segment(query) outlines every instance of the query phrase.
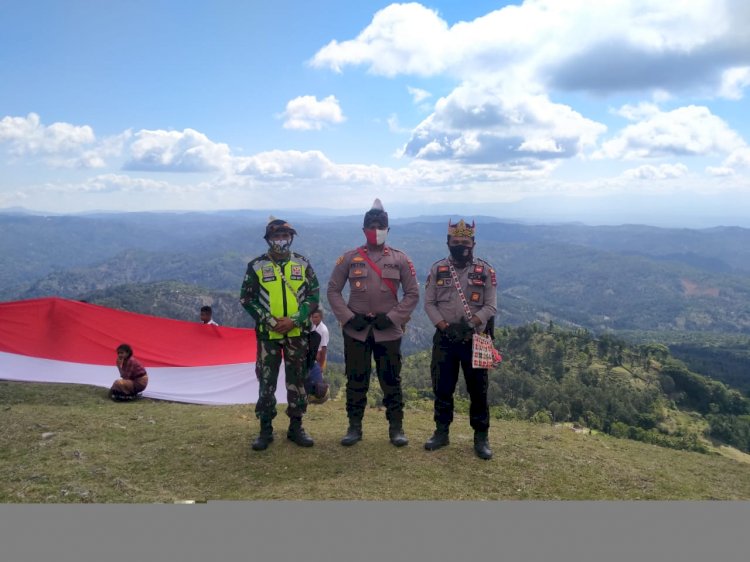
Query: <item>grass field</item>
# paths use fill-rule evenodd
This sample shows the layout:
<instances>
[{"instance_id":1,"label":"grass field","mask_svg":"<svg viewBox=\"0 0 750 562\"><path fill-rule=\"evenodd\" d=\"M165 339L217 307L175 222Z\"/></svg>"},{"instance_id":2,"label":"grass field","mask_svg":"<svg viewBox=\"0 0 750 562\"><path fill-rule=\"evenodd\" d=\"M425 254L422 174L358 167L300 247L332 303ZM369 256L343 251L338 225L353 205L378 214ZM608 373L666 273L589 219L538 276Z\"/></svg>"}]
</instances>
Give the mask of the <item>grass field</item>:
<instances>
[{"instance_id":1,"label":"grass field","mask_svg":"<svg viewBox=\"0 0 750 562\"><path fill-rule=\"evenodd\" d=\"M389 444L384 411L369 408L364 419L364 440L351 449L338 444L348 425L343 403L335 401L309 408L304 425L317 442L313 448L303 449L285 439L287 419L282 410L275 421L275 441L266 452L253 452L248 444L259 428L251 406L199 406L147 400L116 404L107 399L105 389L83 386L1 382L0 390L0 503L170 503L181 501L281 499L294 500L452 500L549 499L583 500L750 499L750 466L725 456L678 451L598 434L577 434L568 428L494 419L489 438L496 457L491 461L478 460L472 452L472 432L465 416L455 416L449 448L427 453L421 445L431 434L433 426L430 411L407 409L404 428L412 443L399 450Z\"/></svg>"}]
</instances>

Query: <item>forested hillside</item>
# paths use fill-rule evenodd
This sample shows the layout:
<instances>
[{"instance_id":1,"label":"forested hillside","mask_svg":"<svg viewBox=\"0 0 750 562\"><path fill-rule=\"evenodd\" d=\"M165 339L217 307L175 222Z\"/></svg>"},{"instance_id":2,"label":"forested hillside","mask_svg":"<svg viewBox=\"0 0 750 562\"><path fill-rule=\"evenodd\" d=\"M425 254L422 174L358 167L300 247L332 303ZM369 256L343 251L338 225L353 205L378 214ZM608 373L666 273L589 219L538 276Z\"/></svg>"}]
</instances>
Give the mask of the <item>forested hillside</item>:
<instances>
[{"instance_id":1,"label":"forested hillside","mask_svg":"<svg viewBox=\"0 0 750 562\"><path fill-rule=\"evenodd\" d=\"M750 401L739 392L690 370L685 364L671 356L667 347L660 344L631 345L611 336L595 337L586 330L570 331L551 326L530 325L516 328L507 327L496 330L496 344L504 356L504 362L490 371L489 398L495 417L503 419L524 419L547 423L569 422L591 429L674 448L707 451L708 439L716 439L745 451L750 451ZM431 397L430 353L422 352L407 358L402 377L409 397L413 400ZM459 406L468 412L467 394L462 380L458 391L465 401Z\"/></svg>"},{"instance_id":2,"label":"forested hillside","mask_svg":"<svg viewBox=\"0 0 750 562\"><path fill-rule=\"evenodd\" d=\"M709 375L747 393L750 385L750 230L730 227L703 230L667 229L640 226L528 225L477 216L477 255L489 260L499 272L498 334L507 361L493 373L490 394L500 416L575 422L611 433L624 433L690 447L699 445L694 436L713 435L747 450L744 402L715 382L690 386L694 372ZM59 295L125 310L186 320L197 320L200 306L210 304L220 325L248 327L253 323L239 304L238 295L247 262L267 248L261 236L268 213L248 212L223 213L144 213L49 217L0 214L0 299L9 300ZM362 242L361 217L317 217L276 213L292 221L299 234L293 248L309 257L320 280L323 306L328 309L324 291L333 265L342 252ZM393 220L388 243L407 252L413 260L422 285L430 265L445 254L445 217ZM402 351L409 357L405 372L413 397L429 395L428 350L434 330L419 303L406 332ZM330 359L334 363L343 361L341 334L330 313L325 318L331 330ZM678 412L693 408L699 421ZM618 334L637 345L614 343ZM547 330L550 323L565 329ZM695 388L706 394L699 400Z\"/></svg>"}]
</instances>

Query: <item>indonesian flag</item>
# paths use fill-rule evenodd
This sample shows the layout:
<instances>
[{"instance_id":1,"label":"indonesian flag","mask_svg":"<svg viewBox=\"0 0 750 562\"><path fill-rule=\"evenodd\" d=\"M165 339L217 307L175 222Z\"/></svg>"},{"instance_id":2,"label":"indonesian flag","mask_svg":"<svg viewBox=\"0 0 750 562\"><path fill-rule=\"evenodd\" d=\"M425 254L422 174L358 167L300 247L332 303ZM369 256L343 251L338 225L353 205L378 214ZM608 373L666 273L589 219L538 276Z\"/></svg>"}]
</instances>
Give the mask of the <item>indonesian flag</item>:
<instances>
[{"instance_id":1,"label":"indonesian flag","mask_svg":"<svg viewBox=\"0 0 750 562\"><path fill-rule=\"evenodd\" d=\"M148 386L142 395L151 398L190 403L219 405L256 403L258 396L258 382L255 375L256 343L254 330L207 325L197 322L186 322L121 311L85 303L57 298L42 298L30 300L0 303L0 379L20 381L85 384L108 388L120 377L116 364L116 347L122 343L132 345L134 357L146 368L149 376ZM283 363L275 393L279 403L286 403Z\"/></svg>"}]
</instances>

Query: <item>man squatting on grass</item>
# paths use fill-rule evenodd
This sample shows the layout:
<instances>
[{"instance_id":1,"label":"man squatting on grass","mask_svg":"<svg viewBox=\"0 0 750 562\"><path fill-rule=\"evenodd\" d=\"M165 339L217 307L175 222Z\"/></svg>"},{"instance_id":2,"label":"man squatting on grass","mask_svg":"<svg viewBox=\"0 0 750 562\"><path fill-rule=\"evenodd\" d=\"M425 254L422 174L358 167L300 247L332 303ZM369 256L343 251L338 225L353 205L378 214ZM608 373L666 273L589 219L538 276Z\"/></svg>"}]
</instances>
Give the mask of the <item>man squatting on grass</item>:
<instances>
[{"instance_id":1,"label":"man squatting on grass","mask_svg":"<svg viewBox=\"0 0 750 562\"><path fill-rule=\"evenodd\" d=\"M148 376L146 370L136 359L133 355L133 351L130 345L123 343L117 347L117 366L120 376L113 384L110 390L110 396L113 400L122 401L135 399L139 393L143 392L147 386L148 382Z\"/></svg>"},{"instance_id":2,"label":"man squatting on grass","mask_svg":"<svg viewBox=\"0 0 750 562\"><path fill-rule=\"evenodd\" d=\"M259 382L259 396L255 410L256 416L260 421L260 434L252 443L253 450L265 450L273 440L272 420L276 415L276 388L283 351L287 393L287 414L290 420L287 438L300 446L309 447L315 443L302 427L302 418L308 403L305 385L307 373L308 333L310 326L309 314L319 305L319 286L317 278L309 262L305 257L290 250L293 238L297 233L287 221L273 219L267 224L264 237L269 247L268 252L251 261L248 265L241 291L240 302L256 322L257 355L256 360L256 375Z\"/></svg>"}]
</instances>

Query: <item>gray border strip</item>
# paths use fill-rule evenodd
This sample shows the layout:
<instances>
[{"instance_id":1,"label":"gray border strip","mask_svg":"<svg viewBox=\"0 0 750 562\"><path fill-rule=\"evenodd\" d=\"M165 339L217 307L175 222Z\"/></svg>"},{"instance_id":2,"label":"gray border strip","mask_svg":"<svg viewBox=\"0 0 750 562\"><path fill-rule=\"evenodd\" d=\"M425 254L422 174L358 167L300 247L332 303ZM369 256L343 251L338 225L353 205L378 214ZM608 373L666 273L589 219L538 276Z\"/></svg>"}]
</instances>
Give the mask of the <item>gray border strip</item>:
<instances>
[{"instance_id":1,"label":"gray border strip","mask_svg":"<svg viewBox=\"0 0 750 562\"><path fill-rule=\"evenodd\" d=\"M747 562L750 551L750 502L535 502L213 502L190 505L0 505L0 559L10 562L46 562L130 560L229 561L237 560L327 562L451 560L476 560L610 562L654 561L665 562Z\"/></svg>"}]
</instances>

